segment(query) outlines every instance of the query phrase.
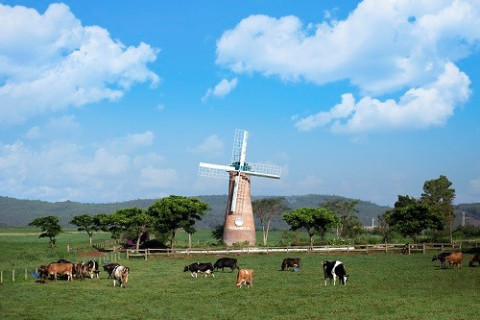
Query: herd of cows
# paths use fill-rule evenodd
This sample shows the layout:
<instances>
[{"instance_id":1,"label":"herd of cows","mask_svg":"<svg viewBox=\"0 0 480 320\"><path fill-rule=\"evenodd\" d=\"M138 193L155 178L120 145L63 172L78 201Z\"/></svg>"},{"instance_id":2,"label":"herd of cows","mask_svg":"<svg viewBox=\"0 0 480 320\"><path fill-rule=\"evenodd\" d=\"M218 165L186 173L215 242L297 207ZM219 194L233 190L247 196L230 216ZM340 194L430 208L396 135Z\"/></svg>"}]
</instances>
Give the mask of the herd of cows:
<instances>
[{"instance_id":1,"label":"herd of cows","mask_svg":"<svg viewBox=\"0 0 480 320\"><path fill-rule=\"evenodd\" d=\"M91 278L99 278L100 269L97 260L91 260L87 262L77 263L72 263L64 259L60 259L47 265L40 266L37 270L38 277L43 279L43 281L49 278L57 280L58 276L66 277L66 281L72 281L74 277L78 279L84 279L87 275ZM121 287L124 287L128 280L130 269L117 263L108 263L103 266L104 271L108 272L108 277L113 278L113 285L115 288L117 281Z\"/></svg>"},{"instance_id":2,"label":"herd of cows","mask_svg":"<svg viewBox=\"0 0 480 320\"><path fill-rule=\"evenodd\" d=\"M243 286L253 286L253 280L254 270L250 269L240 269L237 263L237 259L231 258L220 258L212 265L210 262L204 263L199 262L193 263L184 267L184 272L190 271L192 277L197 278L199 273L204 273L206 278L209 275L215 276L214 272L220 270L218 269L230 268L233 273L233 269L238 269L237 279L235 284L239 289ZM347 281L348 275L342 262L337 260L332 261L324 261L322 264L324 273L325 287L327 284L327 280L333 281L333 285L335 285L336 279L339 279L344 286ZM282 260L281 269L283 271L293 269L294 271L298 271L300 267L300 258L286 258Z\"/></svg>"},{"instance_id":3,"label":"herd of cows","mask_svg":"<svg viewBox=\"0 0 480 320\"><path fill-rule=\"evenodd\" d=\"M40 266L37 270L37 275L45 281L47 279L57 280L58 276L66 277L67 282L73 280L73 278L82 279L88 276L91 278L98 277L100 270L97 261L93 260L81 263L72 263L64 259L60 259L47 265ZM253 286L254 270L250 269L241 269L238 265L237 259L233 258L219 258L213 265L209 262L196 262L184 267L184 272L190 272L192 277L197 278L199 273L203 273L206 277L209 275L215 276L214 272L220 269L230 268L231 272L236 269L238 270L235 286L239 288L243 286L249 287ZM334 260L332 261L323 261L322 265L324 273L324 282L326 287L329 280L335 286L337 278L341 284L345 285L349 276L346 271L344 264L340 261ZM107 263L103 267L109 278L113 278L113 286L115 287L117 283L123 288L128 281L130 269L117 263ZM461 268L463 261L463 256L461 252L444 252L433 256L432 261L440 261L443 268L447 267L447 263L453 268ZM300 258L286 258L282 260L281 271L289 270L300 271ZM480 253L477 253L468 264L472 267L476 261L480 266Z\"/></svg>"}]
</instances>

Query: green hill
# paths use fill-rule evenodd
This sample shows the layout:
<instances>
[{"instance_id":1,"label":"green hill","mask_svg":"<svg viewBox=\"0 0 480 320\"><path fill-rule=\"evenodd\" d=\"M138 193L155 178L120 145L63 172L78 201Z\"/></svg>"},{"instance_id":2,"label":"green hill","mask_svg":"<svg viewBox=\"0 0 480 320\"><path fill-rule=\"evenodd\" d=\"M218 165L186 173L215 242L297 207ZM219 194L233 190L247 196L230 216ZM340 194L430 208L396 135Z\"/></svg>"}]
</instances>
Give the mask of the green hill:
<instances>
[{"instance_id":1,"label":"green hill","mask_svg":"<svg viewBox=\"0 0 480 320\"><path fill-rule=\"evenodd\" d=\"M144 209L148 208L156 199L141 199L122 202L97 204L93 203L82 203L69 201L59 202L48 202L36 200L22 200L0 196L0 226L25 226L31 221L36 218L49 215L58 216L61 220L62 227L71 227L68 223L74 216L84 214L93 215L101 213L109 214L121 209L136 207ZM223 217L225 213L227 197L226 195L205 195L203 196L198 196L199 199L209 204L211 209L197 225L198 228L210 228L223 222ZM316 195L291 196L286 197L287 204L293 209L301 207L316 207L327 199L342 198L337 196ZM358 206L359 211L358 216L365 225L371 225L371 219L383 213L387 207L383 207L369 202L361 201ZM270 227L278 229L285 229L287 226L280 216L275 218ZM263 198L261 197L255 197L252 199Z\"/></svg>"}]
</instances>

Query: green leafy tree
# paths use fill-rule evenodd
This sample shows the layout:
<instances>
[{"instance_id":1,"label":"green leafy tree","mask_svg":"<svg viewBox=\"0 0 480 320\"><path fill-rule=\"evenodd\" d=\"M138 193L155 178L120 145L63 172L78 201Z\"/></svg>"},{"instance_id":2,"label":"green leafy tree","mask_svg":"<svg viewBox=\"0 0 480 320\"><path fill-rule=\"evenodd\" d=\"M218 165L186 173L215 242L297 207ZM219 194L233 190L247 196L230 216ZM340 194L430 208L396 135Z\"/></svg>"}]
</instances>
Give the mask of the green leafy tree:
<instances>
[{"instance_id":1,"label":"green leafy tree","mask_svg":"<svg viewBox=\"0 0 480 320\"><path fill-rule=\"evenodd\" d=\"M325 208L314 208L302 207L304 208L299 208L283 215L283 218L287 224L291 227L292 230L296 230L301 228L305 228L309 234L310 240L310 248L313 248L313 237L315 233L319 233L323 239L325 232L330 228L335 227L339 224L339 219L336 214L332 212Z\"/></svg>"},{"instance_id":2,"label":"green leafy tree","mask_svg":"<svg viewBox=\"0 0 480 320\"><path fill-rule=\"evenodd\" d=\"M121 238L126 231L127 233L128 227L128 219L125 215L115 212L109 215L103 214L99 214L95 216L95 222L99 227L103 231L110 232L113 239L119 244Z\"/></svg>"},{"instance_id":3,"label":"green leafy tree","mask_svg":"<svg viewBox=\"0 0 480 320\"><path fill-rule=\"evenodd\" d=\"M358 209L356 208L359 202L359 200L334 199L332 200L328 200L321 204L321 207L327 208L330 211L335 213L340 218L340 222L337 228L337 238L341 234L342 237L355 237L360 234L363 230L363 226L358 217L353 214L358 213Z\"/></svg>"},{"instance_id":4,"label":"green leafy tree","mask_svg":"<svg viewBox=\"0 0 480 320\"><path fill-rule=\"evenodd\" d=\"M54 248L56 241L55 237L63 230L59 224L60 218L53 216L47 216L45 217L37 218L32 221L27 225L31 226L35 226L40 228L42 232L39 237L41 238L45 237L49 237L49 243L50 247Z\"/></svg>"},{"instance_id":5,"label":"green leafy tree","mask_svg":"<svg viewBox=\"0 0 480 320\"><path fill-rule=\"evenodd\" d=\"M398 200L393 209L386 212L385 218L389 226L400 232L404 236L410 236L416 241L419 233L426 229L442 230L443 226L442 220L440 215L432 210L428 205L418 200L409 197L399 196L399 202Z\"/></svg>"},{"instance_id":6,"label":"green leafy tree","mask_svg":"<svg viewBox=\"0 0 480 320\"><path fill-rule=\"evenodd\" d=\"M446 176L442 175L437 179L428 180L424 183L423 190L421 197L421 201L430 207L434 212L439 214L442 218L444 228L449 230L450 240L453 243L453 238L452 234L453 230L453 223L455 220L455 215L453 203L455 196L455 189L451 188L452 184Z\"/></svg>"},{"instance_id":7,"label":"green leafy tree","mask_svg":"<svg viewBox=\"0 0 480 320\"><path fill-rule=\"evenodd\" d=\"M85 215L74 216L74 217L69 223L78 227L77 231L84 231L88 234L89 240L89 244L92 245L93 235L94 232L99 230L99 226L98 225L95 221L94 217L84 214Z\"/></svg>"},{"instance_id":8,"label":"green leafy tree","mask_svg":"<svg viewBox=\"0 0 480 320\"><path fill-rule=\"evenodd\" d=\"M148 229L153 229L155 221L154 217L145 210L134 207L133 208L123 209L118 210L115 212L118 223L119 221L125 229L135 235L136 245L136 249L138 252L142 236L146 234L150 230Z\"/></svg>"},{"instance_id":9,"label":"green leafy tree","mask_svg":"<svg viewBox=\"0 0 480 320\"><path fill-rule=\"evenodd\" d=\"M270 227L271 222L273 218L290 209L285 202L285 197L277 197L275 198L266 198L255 200L252 203L253 212L258 218L260 222L262 228L263 240L263 245L266 246L267 245L268 235Z\"/></svg>"},{"instance_id":10,"label":"green leafy tree","mask_svg":"<svg viewBox=\"0 0 480 320\"><path fill-rule=\"evenodd\" d=\"M200 220L203 216L210 208L208 204L201 201L195 197L188 197L172 195L155 202L148 208L148 213L157 219L156 228L160 233L166 233L170 235L170 248L173 248L173 244L177 229L183 229L190 234L194 233L196 230L194 226L196 221Z\"/></svg>"}]
</instances>

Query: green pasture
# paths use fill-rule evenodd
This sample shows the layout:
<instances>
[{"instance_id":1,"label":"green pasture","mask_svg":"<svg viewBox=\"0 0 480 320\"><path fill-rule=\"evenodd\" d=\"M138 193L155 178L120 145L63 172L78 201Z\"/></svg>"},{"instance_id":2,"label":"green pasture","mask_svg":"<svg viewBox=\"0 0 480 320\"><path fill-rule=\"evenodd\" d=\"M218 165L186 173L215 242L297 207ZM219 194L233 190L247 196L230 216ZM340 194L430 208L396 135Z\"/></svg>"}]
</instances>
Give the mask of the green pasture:
<instances>
[{"instance_id":1,"label":"green pasture","mask_svg":"<svg viewBox=\"0 0 480 320\"><path fill-rule=\"evenodd\" d=\"M317 254L307 253L288 255L301 257L302 264L300 272L279 271L281 262L286 254L241 255L236 257L241 267L255 269L254 287L238 289L234 286L236 272L217 272L215 278L201 276L196 280L182 270L185 265L198 261L213 263L220 256L184 256L154 257L146 261L141 258L122 259L121 263L131 268L131 275L126 288L113 287L112 282L103 272L100 279L75 280L71 282L62 281L41 283L30 277L23 279L23 268L37 266L65 257L73 261L80 259L74 254L67 255L65 248L67 243L73 246L86 243L87 237L82 233L71 231L58 237L58 249L50 250L46 241L23 229L15 231L2 229L0 233L0 269L7 271L18 267L19 275L15 283L6 278L0 288L0 319L227 319L476 319L480 309L480 267L470 268L466 266L473 254L466 254L464 267L460 270L440 268L438 261L431 262L432 253L406 255L396 254ZM343 261L350 276L347 286L324 286L320 262L328 259L338 259ZM109 234L97 234L99 238L109 239Z\"/></svg>"}]
</instances>

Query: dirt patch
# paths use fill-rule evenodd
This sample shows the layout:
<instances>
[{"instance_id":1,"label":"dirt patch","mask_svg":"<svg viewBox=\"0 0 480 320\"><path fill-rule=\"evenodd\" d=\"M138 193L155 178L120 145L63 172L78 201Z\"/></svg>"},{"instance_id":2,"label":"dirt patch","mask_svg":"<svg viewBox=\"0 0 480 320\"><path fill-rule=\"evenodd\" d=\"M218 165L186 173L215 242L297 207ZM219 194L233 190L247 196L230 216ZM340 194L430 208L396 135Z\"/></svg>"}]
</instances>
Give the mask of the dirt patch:
<instances>
[{"instance_id":1,"label":"dirt patch","mask_svg":"<svg viewBox=\"0 0 480 320\"><path fill-rule=\"evenodd\" d=\"M78 253L78 256L81 257L96 257L105 256L106 254L102 252L96 251L93 251L89 252L82 252Z\"/></svg>"}]
</instances>

